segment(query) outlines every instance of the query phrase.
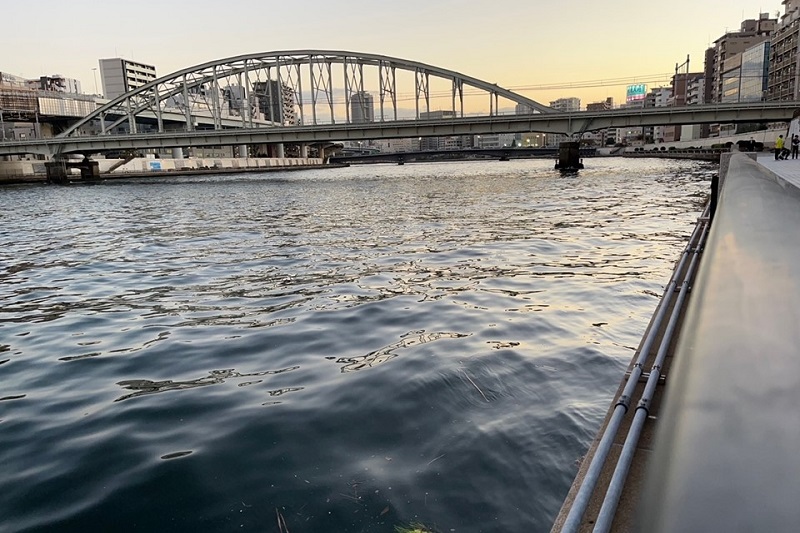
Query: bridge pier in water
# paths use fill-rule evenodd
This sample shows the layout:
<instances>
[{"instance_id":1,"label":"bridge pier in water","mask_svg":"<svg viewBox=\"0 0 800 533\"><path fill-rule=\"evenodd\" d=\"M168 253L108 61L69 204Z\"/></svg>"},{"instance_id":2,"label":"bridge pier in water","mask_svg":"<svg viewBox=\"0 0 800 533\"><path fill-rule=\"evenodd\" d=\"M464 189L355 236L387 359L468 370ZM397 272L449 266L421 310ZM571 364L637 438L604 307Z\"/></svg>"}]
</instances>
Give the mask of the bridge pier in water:
<instances>
[{"instance_id":1,"label":"bridge pier in water","mask_svg":"<svg viewBox=\"0 0 800 533\"><path fill-rule=\"evenodd\" d=\"M564 170L576 170L583 169L584 166L580 158L580 143L575 141L569 141L565 142L561 142L559 146L559 155L558 160L555 165L555 169Z\"/></svg>"},{"instance_id":2,"label":"bridge pier in water","mask_svg":"<svg viewBox=\"0 0 800 533\"><path fill-rule=\"evenodd\" d=\"M86 181L94 180L100 178L99 162L85 158L80 161L73 161L62 159L51 161L45 163L46 174L48 183L52 183L64 185L69 183L71 174L70 170L76 168L80 170L80 179Z\"/></svg>"}]
</instances>

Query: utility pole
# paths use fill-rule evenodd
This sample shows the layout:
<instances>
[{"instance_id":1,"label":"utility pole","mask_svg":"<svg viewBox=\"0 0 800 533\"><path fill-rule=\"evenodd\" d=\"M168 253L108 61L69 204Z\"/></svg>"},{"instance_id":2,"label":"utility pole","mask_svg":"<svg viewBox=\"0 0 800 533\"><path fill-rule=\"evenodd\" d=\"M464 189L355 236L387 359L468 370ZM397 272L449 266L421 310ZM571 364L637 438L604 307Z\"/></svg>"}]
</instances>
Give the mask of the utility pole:
<instances>
[{"instance_id":1,"label":"utility pole","mask_svg":"<svg viewBox=\"0 0 800 533\"><path fill-rule=\"evenodd\" d=\"M674 102L677 103L677 90L678 76L679 70L685 66L686 68L685 76L684 81L684 105L688 104L688 75L689 73L690 57L688 53L687 56L686 61L680 65L676 63L675 69L674 88L674 93L675 97Z\"/></svg>"}]
</instances>

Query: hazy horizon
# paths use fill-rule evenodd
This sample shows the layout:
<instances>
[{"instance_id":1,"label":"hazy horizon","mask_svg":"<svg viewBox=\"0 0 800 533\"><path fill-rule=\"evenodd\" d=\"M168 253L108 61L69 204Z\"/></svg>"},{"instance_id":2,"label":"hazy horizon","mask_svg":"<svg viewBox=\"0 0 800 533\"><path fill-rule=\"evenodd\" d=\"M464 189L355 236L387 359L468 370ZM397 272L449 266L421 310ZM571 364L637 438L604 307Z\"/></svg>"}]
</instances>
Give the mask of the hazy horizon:
<instances>
[{"instance_id":1,"label":"hazy horizon","mask_svg":"<svg viewBox=\"0 0 800 533\"><path fill-rule=\"evenodd\" d=\"M668 85L676 66L690 57L690 71L702 71L704 50L727 31L738 31L742 20L756 18L763 12L773 17L783 8L780 0L702 0L674 0L670 5L634 4L624 0L590 1L531 2L500 10L496 5L474 0L407 0L401 8L396 4L371 4L365 8L351 2L310 0L268 6L251 0L230 0L221 9L219 3L178 1L166 3L147 0L132 4L111 0L100 5L83 0L72 2L67 10L54 0L36 2L35 24L9 24L0 35L0 47L15 52L0 59L0 71L29 78L57 74L79 79L85 93L101 92L98 59L120 57L155 65L159 76L213 60L250 53L300 49L328 49L379 54L431 64L491 82L545 104L560 97L579 97L583 106L612 96L617 104L624 101L626 84ZM3 7L5 20L29 20L29 5L18 3Z\"/></svg>"}]
</instances>

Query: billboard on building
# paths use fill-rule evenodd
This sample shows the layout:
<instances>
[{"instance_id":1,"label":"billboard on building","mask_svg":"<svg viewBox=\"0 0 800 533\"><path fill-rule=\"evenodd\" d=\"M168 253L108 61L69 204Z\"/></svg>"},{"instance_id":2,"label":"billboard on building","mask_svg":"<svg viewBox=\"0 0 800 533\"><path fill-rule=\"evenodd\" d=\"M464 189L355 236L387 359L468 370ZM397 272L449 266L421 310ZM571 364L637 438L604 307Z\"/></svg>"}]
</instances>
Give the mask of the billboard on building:
<instances>
[{"instance_id":1,"label":"billboard on building","mask_svg":"<svg viewBox=\"0 0 800 533\"><path fill-rule=\"evenodd\" d=\"M627 86L626 99L626 103L637 102L645 99L647 92L647 84L634 84Z\"/></svg>"}]
</instances>

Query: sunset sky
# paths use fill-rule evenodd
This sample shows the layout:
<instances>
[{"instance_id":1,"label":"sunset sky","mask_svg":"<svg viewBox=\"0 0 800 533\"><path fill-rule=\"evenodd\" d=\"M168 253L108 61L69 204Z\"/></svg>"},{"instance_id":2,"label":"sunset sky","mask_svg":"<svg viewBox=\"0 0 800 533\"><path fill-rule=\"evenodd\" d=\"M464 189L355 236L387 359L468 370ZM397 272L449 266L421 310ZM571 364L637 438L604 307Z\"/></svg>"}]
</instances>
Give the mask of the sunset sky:
<instances>
[{"instance_id":1,"label":"sunset sky","mask_svg":"<svg viewBox=\"0 0 800 533\"><path fill-rule=\"evenodd\" d=\"M673 0L667 3L624 0L537 0L501 2L482 0L406 0L402 2L379 1L299 0L290 2L241 0L216 1L110 0L75 0L71 1L39 0L35 2L5 2L3 8L4 27L0 35L0 71L31 78L56 73L81 80L85 92L94 92L94 72L100 58L121 57L155 65L159 76L206 61L248 53L298 49L326 49L368 52L409 59L454 70L516 91L545 104L558 97L578 96L584 105L611 96L622 103L628 83L666 84L677 64L691 56L691 71L702 71L704 50L725 32L737 30L744 18L757 18L759 12L782 13L781 0Z\"/></svg>"}]
</instances>

